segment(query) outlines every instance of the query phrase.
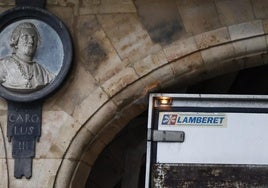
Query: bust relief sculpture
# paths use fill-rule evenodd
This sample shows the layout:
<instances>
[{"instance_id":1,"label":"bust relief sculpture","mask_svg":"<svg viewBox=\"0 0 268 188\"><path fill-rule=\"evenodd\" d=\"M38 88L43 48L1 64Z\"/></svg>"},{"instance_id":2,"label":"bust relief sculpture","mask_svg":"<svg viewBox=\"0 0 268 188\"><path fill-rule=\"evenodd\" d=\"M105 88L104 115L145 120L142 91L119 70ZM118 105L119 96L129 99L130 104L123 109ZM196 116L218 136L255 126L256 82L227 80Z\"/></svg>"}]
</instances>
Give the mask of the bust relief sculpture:
<instances>
[{"instance_id":1,"label":"bust relief sculpture","mask_svg":"<svg viewBox=\"0 0 268 188\"><path fill-rule=\"evenodd\" d=\"M50 72L39 64L33 60L39 41L40 43L40 36L38 31L34 24L29 22L20 23L12 32L10 39L10 45L13 49L13 53L9 56L5 57L0 60L0 82L2 86L10 90L20 92L31 92L39 90L47 85L55 78L54 74Z\"/></svg>"}]
</instances>

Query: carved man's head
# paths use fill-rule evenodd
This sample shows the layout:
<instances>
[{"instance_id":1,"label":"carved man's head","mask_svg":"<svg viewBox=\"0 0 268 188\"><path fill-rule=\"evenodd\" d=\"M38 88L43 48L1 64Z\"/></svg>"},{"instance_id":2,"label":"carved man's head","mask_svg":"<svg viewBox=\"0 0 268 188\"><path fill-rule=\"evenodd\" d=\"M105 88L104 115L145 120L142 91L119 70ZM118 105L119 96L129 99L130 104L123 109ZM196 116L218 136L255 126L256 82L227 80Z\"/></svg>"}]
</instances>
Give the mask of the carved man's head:
<instances>
[{"instance_id":1,"label":"carved man's head","mask_svg":"<svg viewBox=\"0 0 268 188\"><path fill-rule=\"evenodd\" d=\"M37 45L40 39L39 38L39 34L37 29L34 24L28 22L24 22L20 24L13 30L13 31L11 35L10 42L10 46L14 49L15 53L20 53L27 56L32 57L34 54L36 50Z\"/></svg>"}]
</instances>

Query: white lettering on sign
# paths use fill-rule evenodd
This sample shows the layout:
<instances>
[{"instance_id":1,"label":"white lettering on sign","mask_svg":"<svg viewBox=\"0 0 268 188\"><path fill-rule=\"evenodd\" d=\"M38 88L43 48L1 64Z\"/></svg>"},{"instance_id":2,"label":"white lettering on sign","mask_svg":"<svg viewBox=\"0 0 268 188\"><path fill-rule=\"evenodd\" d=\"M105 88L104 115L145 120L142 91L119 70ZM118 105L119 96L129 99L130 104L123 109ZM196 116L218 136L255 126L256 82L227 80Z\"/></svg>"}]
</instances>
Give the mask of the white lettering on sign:
<instances>
[{"instance_id":1,"label":"white lettering on sign","mask_svg":"<svg viewBox=\"0 0 268 188\"><path fill-rule=\"evenodd\" d=\"M12 123L38 123L40 122L40 118L39 118L38 114L13 114L13 113L8 116L8 121Z\"/></svg>"},{"instance_id":2,"label":"white lettering on sign","mask_svg":"<svg viewBox=\"0 0 268 188\"><path fill-rule=\"evenodd\" d=\"M18 144L19 144L18 147L19 150L24 150L24 151L29 149L28 141L19 141Z\"/></svg>"},{"instance_id":3,"label":"white lettering on sign","mask_svg":"<svg viewBox=\"0 0 268 188\"><path fill-rule=\"evenodd\" d=\"M34 131L34 127L32 126L14 126L14 135L33 135Z\"/></svg>"},{"instance_id":4,"label":"white lettering on sign","mask_svg":"<svg viewBox=\"0 0 268 188\"><path fill-rule=\"evenodd\" d=\"M168 126L168 125L173 126L205 126L222 127L226 127L227 117L225 114L221 113L205 113L195 112L197 113L189 112L160 112L159 115L159 125Z\"/></svg>"}]
</instances>

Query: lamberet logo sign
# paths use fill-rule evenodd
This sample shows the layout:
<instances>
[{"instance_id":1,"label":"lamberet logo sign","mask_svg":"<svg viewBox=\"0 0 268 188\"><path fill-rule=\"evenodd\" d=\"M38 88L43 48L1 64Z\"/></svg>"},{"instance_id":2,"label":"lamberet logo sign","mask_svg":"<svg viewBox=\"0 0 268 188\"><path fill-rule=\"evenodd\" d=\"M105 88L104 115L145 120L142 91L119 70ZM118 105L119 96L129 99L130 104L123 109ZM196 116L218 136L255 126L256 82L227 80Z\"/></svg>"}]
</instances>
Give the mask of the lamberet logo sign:
<instances>
[{"instance_id":1,"label":"lamberet logo sign","mask_svg":"<svg viewBox=\"0 0 268 188\"><path fill-rule=\"evenodd\" d=\"M162 125L175 125L177 120L178 115L176 114L164 114L162 120Z\"/></svg>"},{"instance_id":2,"label":"lamberet logo sign","mask_svg":"<svg viewBox=\"0 0 268 188\"><path fill-rule=\"evenodd\" d=\"M221 127L225 127L227 122L227 117L225 114L219 113L197 113L199 112L194 113L184 112L186 113L174 112L168 112L170 113L165 112L161 112L159 115L160 121L161 121L161 125L166 126L164 125L181 126L206 126Z\"/></svg>"}]
</instances>

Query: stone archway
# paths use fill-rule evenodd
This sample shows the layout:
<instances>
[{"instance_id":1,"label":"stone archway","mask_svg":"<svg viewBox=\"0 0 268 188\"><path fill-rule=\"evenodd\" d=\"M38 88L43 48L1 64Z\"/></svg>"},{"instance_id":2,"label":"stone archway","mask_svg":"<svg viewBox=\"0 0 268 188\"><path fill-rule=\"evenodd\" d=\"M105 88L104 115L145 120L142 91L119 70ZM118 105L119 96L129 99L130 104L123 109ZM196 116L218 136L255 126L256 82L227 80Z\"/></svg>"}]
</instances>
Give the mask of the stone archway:
<instances>
[{"instance_id":1,"label":"stone archway","mask_svg":"<svg viewBox=\"0 0 268 188\"><path fill-rule=\"evenodd\" d=\"M57 174L55 182L55 187L83 187L91 168L99 154L103 149L128 122L146 109L148 93L176 84L182 87L194 82L232 71L260 65L267 62L267 37L263 28L262 21L258 20L256 21L222 28L182 40L173 43L162 50L155 54L148 55L143 61L135 63L111 80L115 83L120 84L120 80L124 78L128 81L123 85L116 85L109 89L115 89L114 95L101 105L86 121L72 141L65 154ZM133 77L133 70L138 76Z\"/></svg>"},{"instance_id":2,"label":"stone archway","mask_svg":"<svg viewBox=\"0 0 268 188\"><path fill-rule=\"evenodd\" d=\"M232 1L199 1L171 0L163 1L121 0L101 1L83 0L79 1L65 0L54 1L50 0L47 7L64 21L71 32L75 48L74 66L64 86L44 104L43 112L42 136L36 148L36 155L33 161L33 176L30 182L26 179L18 180L13 177L13 163L11 147L6 138L6 123L7 107L5 101L0 100L0 128L2 133L0 139L0 170L3 176L0 182L0 186L7 187L77 187L83 187L93 165L101 152L129 122L147 108L147 97L150 92L159 91L169 86L175 85L182 88L201 80L232 71L260 65L267 62L268 21L267 8L267 1L252 1L248 0ZM1 0L2 11L15 6L15 1Z\"/></svg>"},{"instance_id":3,"label":"stone archway","mask_svg":"<svg viewBox=\"0 0 268 188\"><path fill-rule=\"evenodd\" d=\"M145 172L144 168L145 164L141 156L145 155L146 149L147 110L140 115L132 120L130 122L103 151L98 158L93 166L86 184L85 188L97 187L106 188L133 188L144 188L145 181L140 177L145 177ZM268 65L261 65L263 66L253 67L229 73L211 78L197 83L186 88L183 92L188 93L215 94L245 94L264 95L268 94L268 87L263 80L268 80ZM169 88L165 88L160 92L169 93L181 93L182 91L174 85ZM143 148L140 148L141 144Z\"/></svg>"}]
</instances>

